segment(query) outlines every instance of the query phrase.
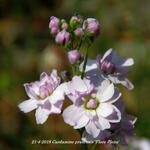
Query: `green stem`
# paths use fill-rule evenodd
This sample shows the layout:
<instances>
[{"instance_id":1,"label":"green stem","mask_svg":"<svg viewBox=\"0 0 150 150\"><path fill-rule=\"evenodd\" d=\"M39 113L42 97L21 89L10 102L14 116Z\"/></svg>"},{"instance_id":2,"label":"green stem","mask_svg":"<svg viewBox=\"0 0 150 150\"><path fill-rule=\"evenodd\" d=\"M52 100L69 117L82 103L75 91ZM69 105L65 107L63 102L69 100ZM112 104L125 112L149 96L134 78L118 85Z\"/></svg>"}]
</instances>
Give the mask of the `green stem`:
<instances>
[{"instance_id":1,"label":"green stem","mask_svg":"<svg viewBox=\"0 0 150 150\"><path fill-rule=\"evenodd\" d=\"M77 47L77 50L79 50L82 44L82 40L81 38Z\"/></svg>"},{"instance_id":2,"label":"green stem","mask_svg":"<svg viewBox=\"0 0 150 150\"><path fill-rule=\"evenodd\" d=\"M86 144L81 144L81 149L84 150L88 150L88 145Z\"/></svg>"},{"instance_id":3,"label":"green stem","mask_svg":"<svg viewBox=\"0 0 150 150\"><path fill-rule=\"evenodd\" d=\"M84 60L83 68L81 76L82 80L84 78L86 66L88 57L89 50L90 44L88 44L88 46L86 50L86 54Z\"/></svg>"},{"instance_id":4,"label":"green stem","mask_svg":"<svg viewBox=\"0 0 150 150\"><path fill-rule=\"evenodd\" d=\"M92 148L92 150L96 150L97 143L95 142Z\"/></svg>"},{"instance_id":5,"label":"green stem","mask_svg":"<svg viewBox=\"0 0 150 150\"><path fill-rule=\"evenodd\" d=\"M74 33L75 32L71 31L71 47L72 51L74 47Z\"/></svg>"},{"instance_id":6,"label":"green stem","mask_svg":"<svg viewBox=\"0 0 150 150\"><path fill-rule=\"evenodd\" d=\"M81 149L84 150L88 150L88 146L85 142L84 144L81 144ZM81 129L77 129L77 130L79 133L81 137L82 137L82 136L84 129L83 128Z\"/></svg>"},{"instance_id":7,"label":"green stem","mask_svg":"<svg viewBox=\"0 0 150 150\"><path fill-rule=\"evenodd\" d=\"M72 65L72 72L73 76L76 75L76 69L74 65Z\"/></svg>"}]
</instances>

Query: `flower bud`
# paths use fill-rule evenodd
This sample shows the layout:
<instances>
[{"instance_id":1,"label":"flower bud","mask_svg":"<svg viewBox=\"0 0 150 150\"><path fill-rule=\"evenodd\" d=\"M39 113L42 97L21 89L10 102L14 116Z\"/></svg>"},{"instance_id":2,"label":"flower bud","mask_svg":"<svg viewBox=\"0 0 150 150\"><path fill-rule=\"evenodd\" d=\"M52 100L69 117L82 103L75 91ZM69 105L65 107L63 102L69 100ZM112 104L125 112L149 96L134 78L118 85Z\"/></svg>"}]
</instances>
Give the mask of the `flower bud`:
<instances>
[{"instance_id":1,"label":"flower bud","mask_svg":"<svg viewBox=\"0 0 150 150\"><path fill-rule=\"evenodd\" d=\"M79 36L80 37L84 35L83 29L81 28L77 28L74 32L76 36Z\"/></svg>"},{"instance_id":2,"label":"flower bud","mask_svg":"<svg viewBox=\"0 0 150 150\"><path fill-rule=\"evenodd\" d=\"M70 25L72 29L76 29L77 27L81 26L81 25L83 21L82 17L78 15L76 16L72 16L72 18L70 20Z\"/></svg>"},{"instance_id":3,"label":"flower bud","mask_svg":"<svg viewBox=\"0 0 150 150\"><path fill-rule=\"evenodd\" d=\"M54 27L59 27L60 20L56 17L55 16L51 16L50 18L49 27L50 29Z\"/></svg>"},{"instance_id":4,"label":"flower bud","mask_svg":"<svg viewBox=\"0 0 150 150\"><path fill-rule=\"evenodd\" d=\"M73 64L77 63L81 57L81 53L77 50L72 50L68 52L68 58L70 63Z\"/></svg>"},{"instance_id":5,"label":"flower bud","mask_svg":"<svg viewBox=\"0 0 150 150\"><path fill-rule=\"evenodd\" d=\"M59 28L57 27L52 27L51 30L51 34L52 34L56 35L59 31Z\"/></svg>"},{"instance_id":6,"label":"flower bud","mask_svg":"<svg viewBox=\"0 0 150 150\"><path fill-rule=\"evenodd\" d=\"M63 18L61 21L61 24L62 22L61 27L62 29L67 30L68 28L68 24Z\"/></svg>"},{"instance_id":7,"label":"flower bud","mask_svg":"<svg viewBox=\"0 0 150 150\"><path fill-rule=\"evenodd\" d=\"M84 29L87 36L91 37L95 37L99 35L100 31L100 25L98 21L96 19L92 18L88 18L88 19L84 21L83 25L83 29Z\"/></svg>"},{"instance_id":8,"label":"flower bud","mask_svg":"<svg viewBox=\"0 0 150 150\"><path fill-rule=\"evenodd\" d=\"M63 31L58 32L55 39L56 43L64 45L68 43L70 39L70 33L65 30L61 30Z\"/></svg>"}]
</instances>

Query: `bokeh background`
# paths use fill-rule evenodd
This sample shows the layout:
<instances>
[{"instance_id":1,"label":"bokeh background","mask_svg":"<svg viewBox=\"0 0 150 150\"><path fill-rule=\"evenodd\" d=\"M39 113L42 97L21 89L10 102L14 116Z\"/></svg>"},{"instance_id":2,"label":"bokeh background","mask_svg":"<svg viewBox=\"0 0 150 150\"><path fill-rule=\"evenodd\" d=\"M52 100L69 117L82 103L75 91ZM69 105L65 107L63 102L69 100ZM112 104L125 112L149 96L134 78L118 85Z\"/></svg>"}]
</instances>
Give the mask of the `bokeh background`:
<instances>
[{"instance_id":1,"label":"bokeh background","mask_svg":"<svg viewBox=\"0 0 150 150\"><path fill-rule=\"evenodd\" d=\"M34 81L39 79L39 74L43 71L50 73L52 68L56 68L60 71L68 68L68 62L64 59L65 55L62 49L54 43L54 41L50 35L48 27L49 17L52 15L63 18L69 19L74 13L78 13L85 17L93 17L98 19L101 24L101 35L95 42L90 51L90 56L94 58L97 52L101 52L102 53L111 47L115 48L121 55L134 58L135 64L130 73L129 77L136 87L133 91L128 91L124 88L120 87L123 94L123 99L126 106L127 112L132 114L138 117L135 130L138 138L150 139L150 86L149 88L150 80L150 12L150 0L125 0L127 1L119 0L31 0L0 0L0 150L15 149L15 150L38 149L51 149L53 150L80 149L82 145L55 145L49 144L45 145L37 144L33 145L32 140L44 139L69 140L79 140L80 138L78 133L71 127L65 123L60 115L56 115L50 116L47 122L43 125L36 125L34 114L34 112L26 114L20 112L17 106L19 103L28 98L25 93L23 85L24 83ZM108 149L101 145L98 149Z\"/></svg>"}]
</instances>

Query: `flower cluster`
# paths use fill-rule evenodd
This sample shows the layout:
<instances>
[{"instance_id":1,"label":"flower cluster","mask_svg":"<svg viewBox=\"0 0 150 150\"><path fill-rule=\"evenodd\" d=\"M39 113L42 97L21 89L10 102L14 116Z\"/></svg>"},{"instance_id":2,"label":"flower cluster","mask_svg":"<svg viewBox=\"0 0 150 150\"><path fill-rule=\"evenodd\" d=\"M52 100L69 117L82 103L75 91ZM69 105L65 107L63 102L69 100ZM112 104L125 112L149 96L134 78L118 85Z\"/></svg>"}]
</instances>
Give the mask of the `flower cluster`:
<instances>
[{"instance_id":1,"label":"flower cluster","mask_svg":"<svg viewBox=\"0 0 150 150\"><path fill-rule=\"evenodd\" d=\"M136 118L126 113L125 110L124 105L121 99L121 93L115 85L120 84L130 90L134 88L133 84L127 79L129 69L134 63L133 58L122 58L117 55L115 50L111 48L103 55L99 55L94 59L89 59L88 55L90 46L92 45L94 40L100 33L101 28L99 22L93 18L87 18L85 21L81 16L77 15L72 17L71 18L68 24L66 20L51 16L49 26L51 34L55 37L55 42L61 44L65 48L68 55L68 61L71 65L72 69L71 73L71 80L67 75L66 71L62 72L63 78L57 75L57 71L54 69L49 76L47 73L42 73L40 77L40 81L25 84L25 90L30 99L19 104L20 110L26 113L36 109L35 115L37 124L43 124L48 118L50 114L62 114L65 123L80 131L82 140L86 142L91 141L115 139L119 141L122 145L128 145L128 138L134 134L133 130ZM72 102L73 103L62 111L62 107L66 96ZM85 57L81 52L81 46L86 42L87 46Z\"/></svg>"}]
</instances>

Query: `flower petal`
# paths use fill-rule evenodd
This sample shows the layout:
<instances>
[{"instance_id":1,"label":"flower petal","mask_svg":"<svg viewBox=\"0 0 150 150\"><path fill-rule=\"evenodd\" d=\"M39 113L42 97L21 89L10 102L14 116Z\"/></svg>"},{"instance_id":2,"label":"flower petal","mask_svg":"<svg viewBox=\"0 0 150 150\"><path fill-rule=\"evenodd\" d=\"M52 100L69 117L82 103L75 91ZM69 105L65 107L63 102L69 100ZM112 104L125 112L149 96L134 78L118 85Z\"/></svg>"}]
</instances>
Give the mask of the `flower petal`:
<instances>
[{"instance_id":1,"label":"flower petal","mask_svg":"<svg viewBox=\"0 0 150 150\"><path fill-rule=\"evenodd\" d=\"M99 115L103 117L105 117L108 121L113 123L114 122L119 122L121 119L121 114L119 110L113 105L108 103L101 103L99 107L97 109L97 113L99 117Z\"/></svg>"},{"instance_id":2,"label":"flower petal","mask_svg":"<svg viewBox=\"0 0 150 150\"><path fill-rule=\"evenodd\" d=\"M25 90L28 96L32 99L38 99L37 96L38 91L38 87L36 83L26 83L24 84Z\"/></svg>"},{"instance_id":3,"label":"flower petal","mask_svg":"<svg viewBox=\"0 0 150 150\"><path fill-rule=\"evenodd\" d=\"M132 66L134 64L134 60L131 58L120 58L117 62L116 60L116 64L121 67L125 67Z\"/></svg>"},{"instance_id":4,"label":"flower petal","mask_svg":"<svg viewBox=\"0 0 150 150\"><path fill-rule=\"evenodd\" d=\"M18 106L22 112L23 111L25 113L27 113L37 108L37 101L35 100L30 99L28 100L27 100L19 104Z\"/></svg>"},{"instance_id":5,"label":"flower petal","mask_svg":"<svg viewBox=\"0 0 150 150\"><path fill-rule=\"evenodd\" d=\"M44 80L45 79L46 80L47 78L47 81L49 77L46 72L42 72L44 73L41 73L40 78L40 80Z\"/></svg>"},{"instance_id":6,"label":"flower petal","mask_svg":"<svg viewBox=\"0 0 150 150\"><path fill-rule=\"evenodd\" d=\"M74 78L73 76L72 84L71 84L75 89L77 91L82 93L88 90L87 88L88 88L85 83L80 77L76 76Z\"/></svg>"},{"instance_id":7,"label":"flower petal","mask_svg":"<svg viewBox=\"0 0 150 150\"><path fill-rule=\"evenodd\" d=\"M90 59L88 59L87 62L85 72L87 72L94 69L97 69L97 65L96 60ZM79 68L82 73L83 67L83 62L79 67Z\"/></svg>"},{"instance_id":8,"label":"flower petal","mask_svg":"<svg viewBox=\"0 0 150 150\"><path fill-rule=\"evenodd\" d=\"M111 97L112 98L107 101L107 102L112 103L116 102L121 96L122 95L116 87L114 93L115 94Z\"/></svg>"},{"instance_id":9,"label":"flower petal","mask_svg":"<svg viewBox=\"0 0 150 150\"><path fill-rule=\"evenodd\" d=\"M114 50L111 48L107 50L104 55L102 59L100 60L103 61L106 59L109 61L110 61L114 58L116 57L116 53L115 50Z\"/></svg>"},{"instance_id":10,"label":"flower petal","mask_svg":"<svg viewBox=\"0 0 150 150\"><path fill-rule=\"evenodd\" d=\"M58 101L58 102L53 105L52 104L51 113L57 114L61 113L61 109L63 104L63 101Z\"/></svg>"},{"instance_id":11,"label":"flower petal","mask_svg":"<svg viewBox=\"0 0 150 150\"><path fill-rule=\"evenodd\" d=\"M111 133L109 131L105 130L104 131L100 131L99 135L95 138L89 134L85 131L83 132L82 137L82 141L87 142L87 144L90 140L92 142L98 140L104 140L110 137L111 135Z\"/></svg>"},{"instance_id":12,"label":"flower petal","mask_svg":"<svg viewBox=\"0 0 150 150\"><path fill-rule=\"evenodd\" d=\"M46 109L44 109L41 107L40 107L36 110L35 117L36 115L36 120L37 124L43 124L47 119L50 113L50 111Z\"/></svg>"},{"instance_id":13,"label":"flower petal","mask_svg":"<svg viewBox=\"0 0 150 150\"><path fill-rule=\"evenodd\" d=\"M93 84L96 88L99 87L99 84L100 86L104 79L102 72L98 69L94 69L89 71L86 73L86 77L89 81L90 79L91 84Z\"/></svg>"},{"instance_id":14,"label":"flower petal","mask_svg":"<svg viewBox=\"0 0 150 150\"><path fill-rule=\"evenodd\" d=\"M66 91L67 86L66 88L67 84L68 83L63 83L59 85L49 97L51 103L53 103L53 104L57 102L58 101L64 100L64 96Z\"/></svg>"},{"instance_id":15,"label":"flower petal","mask_svg":"<svg viewBox=\"0 0 150 150\"><path fill-rule=\"evenodd\" d=\"M124 115L125 109L125 107L123 102L119 99L119 100L114 103L113 104L118 108L122 115L123 113Z\"/></svg>"},{"instance_id":16,"label":"flower petal","mask_svg":"<svg viewBox=\"0 0 150 150\"><path fill-rule=\"evenodd\" d=\"M95 138L99 135L100 131L101 130L97 128L95 124L91 121L85 126L85 128L87 132L88 133L94 137Z\"/></svg>"},{"instance_id":17,"label":"flower petal","mask_svg":"<svg viewBox=\"0 0 150 150\"><path fill-rule=\"evenodd\" d=\"M108 78L115 84L121 84L129 90L131 90L135 87L134 86L127 78L119 78L118 76L114 76L110 75L112 76L109 75Z\"/></svg>"},{"instance_id":18,"label":"flower petal","mask_svg":"<svg viewBox=\"0 0 150 150\"><path fill-rule=\"evenodd\" d=\"M126 78L124 80L120 80L120 83L124 86L129 90L130 90L134 89L134 85Z\"/></svg>"},{"instance_id":19,"label":"flower petal","mask_svg":"<svg viewBox=\"0 0 150 150\"><path fill-rule=\"evenodd\" d=\"M98 100L100 97L100 102L105 102L111 98L112 98L112 97L114 94L115 89L114 91L114 86L115 85L111 84L109 86L108 85L102 93L100 88L100 90L98 90L96 98L97 96Z\"/></svg>"},{"instance_id":20,"label":"flower petal","mask_svg":"<svg viewBox=\"0 0 150 150\"><path fill-rule=\"evenodd\" d=\"M103 117L99 115L98 118L98 122L96 122L96 124L99 128L100 129L102 130L109 129L111 126L108 120Z\"/></svg>"},{"instance_id":21,"label":"flower petal","mask_svg":"<svg viewBox=\"0 0 150 150\"><path fill-rule=\"evenodd\" d=\"M68 107L64 110L63 115L64 121L72 126L74 126L74 129L78 129L83 127L86 126L86 125L89 121L89 119L85 114L82 107L77 107L74 105L72 105Z\"/></svg>"},{"instance_id":22,"label":"flower petal","mask_svg":"<svg viewBox=\"0 0 150 150\"><path fill-rule=\"evenodd\" d=\"M54 85L59 85L60 84L60 80L61 80L59 76L57 74L57 70L55 69L53 69L50 75L50 76L54 82L56 84Z\"/></svg>"},{"instance_id":23,"label":"flower petal","mask_svg":"<svg viewBox=\"0 0 150 150\"><path fill-rule=\"evenodd\" d=\"M72 118L72 117L74 113L77 114L75 113L77 109L78 108L73 105L72 105L68 107L63 111L62 117L63 116L65 122L70 125L73 126L74 126L75 122Z\"/></svg>"},{"instance_id":24,"label":"flower petal","mask_svg":"<svg viewBox=\"0 0 150 150\"><path fill-rule=\"evenodd\" d=\"M89 118L87 116L83 114L79 119L78 121L77 119L76 126L75 124L74 129L79 129L85 127L89 121Z\"/></svg>"}]
</instances>

